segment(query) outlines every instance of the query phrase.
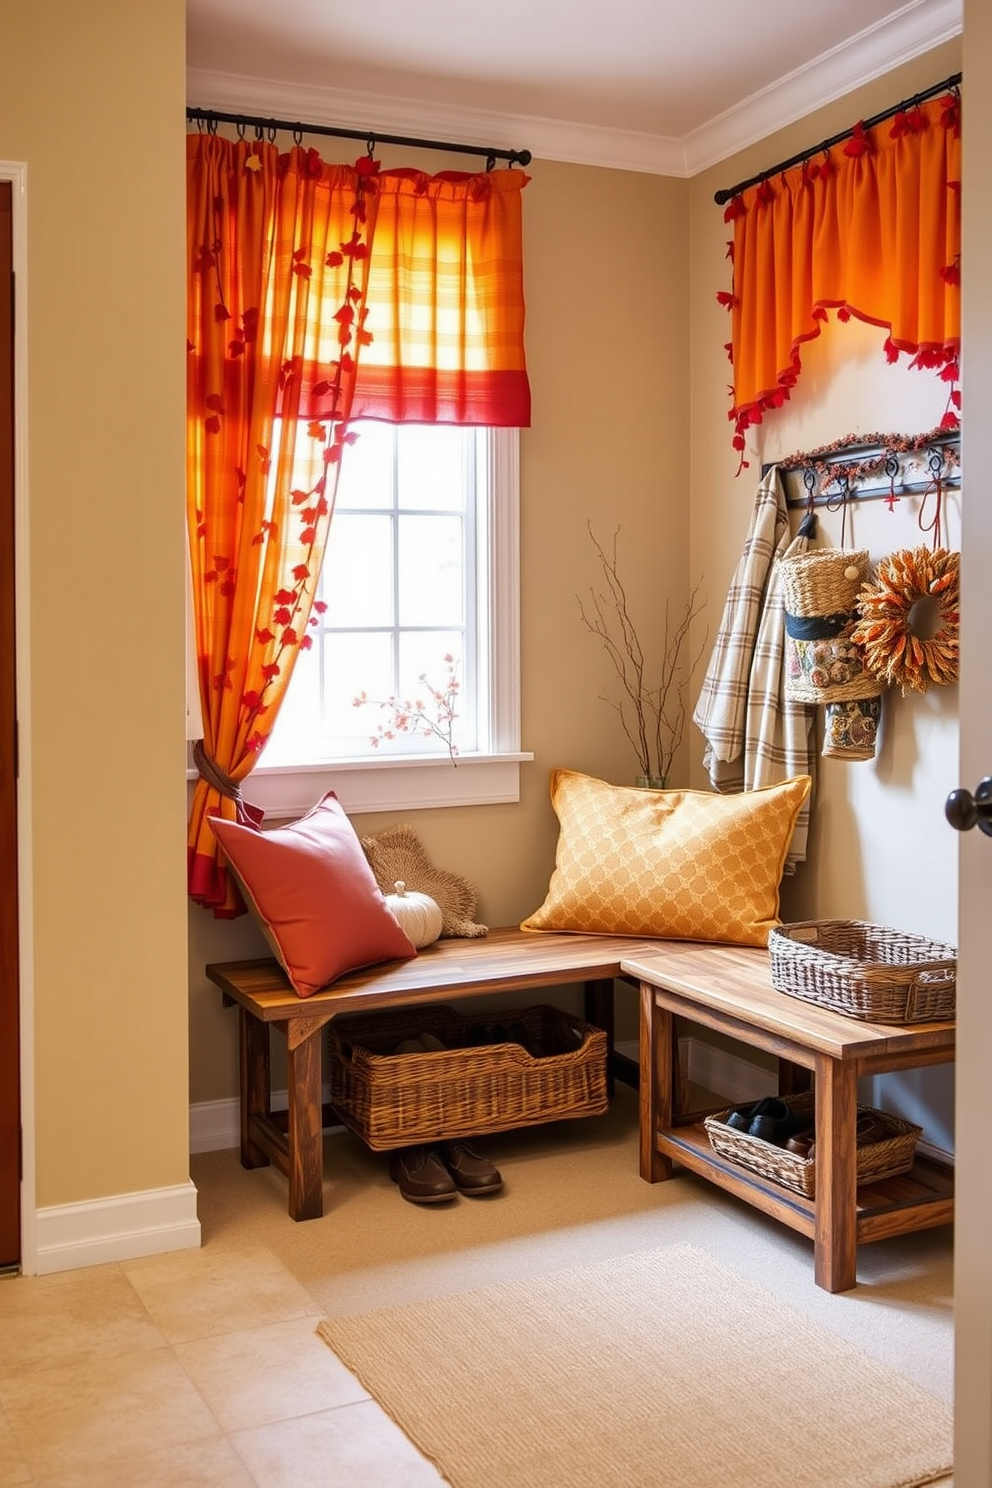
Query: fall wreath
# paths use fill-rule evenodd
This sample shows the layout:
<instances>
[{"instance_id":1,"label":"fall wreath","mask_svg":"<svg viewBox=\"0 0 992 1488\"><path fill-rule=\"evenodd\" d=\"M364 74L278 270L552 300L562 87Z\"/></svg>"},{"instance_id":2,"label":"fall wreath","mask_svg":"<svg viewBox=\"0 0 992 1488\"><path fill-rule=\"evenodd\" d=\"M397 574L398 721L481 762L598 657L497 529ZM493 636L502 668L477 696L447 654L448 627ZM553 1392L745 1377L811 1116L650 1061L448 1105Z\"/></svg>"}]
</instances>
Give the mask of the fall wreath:
<instances>
[{"instance_id":1,"label":"fall wreath","mask_svg":"<svg viewBox=\"0 0 992 1488\"><path fill-rule=\"evenodd\" d=\"M862 651L866 667L883 683L900 686L904 696L907 691L925 692L932 686L947 685L957 679L959 659L959 553L920 547L895 553L877 563L873 577L861 587L858 602L858 617L851 638ZM928 601L932 601L936 621L930 635L917 634L915 609Z\"/></svg>"}]
</instances>

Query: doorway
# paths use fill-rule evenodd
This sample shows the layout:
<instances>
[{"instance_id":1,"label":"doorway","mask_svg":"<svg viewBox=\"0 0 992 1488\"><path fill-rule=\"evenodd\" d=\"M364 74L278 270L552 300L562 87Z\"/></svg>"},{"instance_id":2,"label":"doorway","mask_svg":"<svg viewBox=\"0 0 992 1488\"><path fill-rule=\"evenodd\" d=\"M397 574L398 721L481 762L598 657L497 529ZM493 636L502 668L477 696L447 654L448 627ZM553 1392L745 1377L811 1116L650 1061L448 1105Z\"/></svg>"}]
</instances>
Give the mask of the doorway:
<instances>
[{"instance_id":1,"label":"doorway","mask_svg":"<svg viewBox=\"0 0 992 1488\"><path fill-rule=\"evenodd\" d=\"M11 183L0 179L0 1269L15 1266L20 1262L20 1174L21 1160L20 1119L18 899L17 886L17 741L15 696L14 423L13 224Z\"/></svg>"}]
</instances>

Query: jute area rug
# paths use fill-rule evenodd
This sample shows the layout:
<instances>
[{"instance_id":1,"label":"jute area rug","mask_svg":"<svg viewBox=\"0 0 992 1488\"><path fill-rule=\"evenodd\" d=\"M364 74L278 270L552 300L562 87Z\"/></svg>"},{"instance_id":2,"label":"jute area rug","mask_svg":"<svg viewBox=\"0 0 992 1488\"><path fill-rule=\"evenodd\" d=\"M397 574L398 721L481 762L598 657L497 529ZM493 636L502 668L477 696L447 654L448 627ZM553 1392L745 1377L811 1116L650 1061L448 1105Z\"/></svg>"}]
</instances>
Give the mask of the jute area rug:
<instances>
[{"instance_id":1,"label":"jute area rug","mask_svg":"<svg viewBox=\"0 0 992 1488\"><path fill-rule=\"evenodd\" d=\"M317 1331L453 1488L812 1488L913 1488L948 1474L952 1463L952 1414L947 1405L692 1245L675 1245L452 1296L325 1321Z\"/></svg>"}]
</instances>

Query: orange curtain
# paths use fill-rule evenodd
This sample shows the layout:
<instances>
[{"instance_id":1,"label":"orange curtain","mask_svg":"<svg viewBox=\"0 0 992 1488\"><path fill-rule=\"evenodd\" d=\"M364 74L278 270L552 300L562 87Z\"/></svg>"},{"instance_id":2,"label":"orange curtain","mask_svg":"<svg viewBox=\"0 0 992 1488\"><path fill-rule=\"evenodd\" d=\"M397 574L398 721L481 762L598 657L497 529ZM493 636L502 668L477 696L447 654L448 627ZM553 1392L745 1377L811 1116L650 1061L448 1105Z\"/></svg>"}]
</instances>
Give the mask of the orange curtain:
<instances>
[{"instance_id":1,"label":"orange curtain","mask_svg":"<svg viewBox=\"0 0 992 1488\"><path fill-rule=\"evenodd\" d=\"M259 813L241 798L241 787L271 732L298 653L311 644L308 632L344 447L358 436L347 424L353 418L521 426L530 423L530 397L524 357L520 192L529 178L509 170L477 174L380 171L368 157L351 166L326 165L315 151L192 133L187 141L188 297L187 502L196 647L204 736L194 751L199 772L188 828L189 896L221 916L243 913L241 896L219 857L209 816L258 822Z\"/></svg>"},{"instance_id":2,"label":"orange curtain","mask_svg":"<svg viewBox=\"0 0 992 1488\"><path fill-rule=\"evenodd\" d=\"M368 234L374 222L376 192L367 188L370 176L350 167L325 166L314 152L297 148L281 156L273 145L191 134L188 138L188 308L187 505L196 647L204 736L196 751L199 774L187 830L190 897L221 915L240 914L244 905L219 856L207 818L217 812L231 819L258 821L258 813L241 800L240 789L268 735L300 650L311 643L307 633L347 427L366 309L364 297ZM319 414L300 422L304 392L319 401Z\"/></svg>"},{"instance_id":3,"label":"orange curtain","mask_svg":"<svg viewBox=\"0 0 992 1488\"><path fill-rule=\"evenodd\" d=\"M416 170L392 170L379 177L376 227L369 272L369 323L374 338L363 354L357 375L353 414L396 421L523 427L530 425L530 395L525 363L521 193L529 178L517 169L467 175L448 171L429 178Z\"/></svg>"},{"instance_id":4,"label":"orange curtain","mask_svg":"<svg viewBox=\"0 0 992 1488\"><path fill-rule=\"evenodd\" d=\"M859 123L845 142L733 197L724 216L733 226L733 290L717 296L732 312L732 340L727 347L733 366L732 409L735 448L744 451L746 430L787 399L801 372L801 343L817 336L831 309L843 320L853 317L887 328L886 354L890 361L907 352L914 366L936 368L951 386L943 426L956 427L960 400L956 387L960 341L960 97L955 91L898 113L870 130Z\"/></svg>"}]
</instances>

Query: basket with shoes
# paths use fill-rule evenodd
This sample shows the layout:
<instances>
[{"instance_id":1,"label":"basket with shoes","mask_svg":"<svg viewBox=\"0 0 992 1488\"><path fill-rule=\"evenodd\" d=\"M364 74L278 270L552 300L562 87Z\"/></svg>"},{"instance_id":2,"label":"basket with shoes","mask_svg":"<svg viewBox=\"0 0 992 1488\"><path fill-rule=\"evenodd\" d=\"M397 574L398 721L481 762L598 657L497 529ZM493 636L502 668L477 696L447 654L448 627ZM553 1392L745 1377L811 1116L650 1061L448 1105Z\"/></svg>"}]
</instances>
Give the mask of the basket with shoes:
<instances>
[{"instance_id":1,"label":"basket with shoes","mask_svg":"<svg viewBox=\"0 0 992 1488\"><path fill-rule=\"evenodd\" d=\"M815 1099L813 1092L803 1092L787 1098L771 1097L732 1107L704 1118L704 1125L713 1149L729 1160L808 1198L816 1197ZM907 1172L912 1168L922 1127L871 1107L858 1106L856 1130L858 1186Z\"/></svg>"}]
</instances>

